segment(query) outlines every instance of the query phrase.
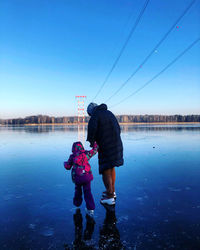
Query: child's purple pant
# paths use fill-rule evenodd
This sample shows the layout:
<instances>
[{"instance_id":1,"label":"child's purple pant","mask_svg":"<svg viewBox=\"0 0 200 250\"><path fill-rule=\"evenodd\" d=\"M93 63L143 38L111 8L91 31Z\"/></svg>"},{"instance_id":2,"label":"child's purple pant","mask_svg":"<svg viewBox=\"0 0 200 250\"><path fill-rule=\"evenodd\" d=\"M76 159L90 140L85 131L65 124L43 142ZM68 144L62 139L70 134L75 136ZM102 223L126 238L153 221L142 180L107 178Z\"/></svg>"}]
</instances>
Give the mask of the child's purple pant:
<instances>
[{"instance_id":1,"label":"child's purple pant","mask_svg":"<svg viewBox=\"0 0 200 250\"><path fill-rule=\"evenodd\" d=\"M73 201L74 205L79 207L82 203L82 188L83 186L84 199L86 203L86 206L88 210L93 210L95 209L95 205L93 197L91 191L91 181L81 184L76 183L75 186L75 193Z\"/></svg>"}]
</instances>

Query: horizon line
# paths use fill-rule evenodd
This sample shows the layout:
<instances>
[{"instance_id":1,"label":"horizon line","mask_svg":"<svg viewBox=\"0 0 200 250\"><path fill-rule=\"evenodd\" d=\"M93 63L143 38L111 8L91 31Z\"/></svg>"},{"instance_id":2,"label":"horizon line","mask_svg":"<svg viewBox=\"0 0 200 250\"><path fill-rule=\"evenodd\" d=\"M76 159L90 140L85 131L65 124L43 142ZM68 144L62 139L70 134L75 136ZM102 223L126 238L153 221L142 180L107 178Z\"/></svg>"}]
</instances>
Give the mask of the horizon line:
<instances>
[{"instance_id":1,"label":"horizon line","mask_svg":"<svg viewBox=\"0 0 200 250\"><path fill-rule=\"evenodd\" d=\"M193 114L195 113L189 114L181 114L175 113L177 114L170 114L172 115L166 114L127 114L115 115L116 117L119 116L142 116L140 115L145 116L153 116L151 115L155 116L157 115L164 116L174 116L178 115L185 116L189 116L193 115L196 116L200 115L200 114ZM46 115L42 114L39 114L35 115L28 115L23 117L9 118L1 118L0 116L0 120L18 119L24 119L30 117L36 117L41 116L52 117L56 118L67 117L78 117L78 116L78 115L72 115L64 116L66 115L60 116ZM85 116L83 117L91 117L88 115L87 115ZM84 116L79 116L80 118Z\"/></svg>"}]
</instances>

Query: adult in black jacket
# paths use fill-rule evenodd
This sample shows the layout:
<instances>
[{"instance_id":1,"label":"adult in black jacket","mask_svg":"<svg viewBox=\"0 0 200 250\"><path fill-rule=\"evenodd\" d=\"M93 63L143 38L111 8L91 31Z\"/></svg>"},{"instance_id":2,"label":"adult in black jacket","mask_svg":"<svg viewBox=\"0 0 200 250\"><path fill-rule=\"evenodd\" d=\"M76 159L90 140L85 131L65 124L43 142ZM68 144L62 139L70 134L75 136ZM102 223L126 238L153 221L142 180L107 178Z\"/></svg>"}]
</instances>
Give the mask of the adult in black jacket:
<instances>
[{"instance_id":1,"label":"adult in black jacket","mask_svg":"<svg viewBox=\"0 0 200 250\"><path fill-rule=\"evenodd\" d=\"M120 127L116 118L111 111L107 110L107 105L105 104L98 105L94 103L90 103L87 109L88 114L91 116L88 126L87 142L88 140L92 147L95 141L96 141L99 147L98 151L99 167L99 173L102 174L103 180L106 190L103 194L101 201L103 203L111 205L115 204L115 199L116 195L115 190L115 167L123 165L123 147L120 135Z\"/></svg>"}]
</instances>

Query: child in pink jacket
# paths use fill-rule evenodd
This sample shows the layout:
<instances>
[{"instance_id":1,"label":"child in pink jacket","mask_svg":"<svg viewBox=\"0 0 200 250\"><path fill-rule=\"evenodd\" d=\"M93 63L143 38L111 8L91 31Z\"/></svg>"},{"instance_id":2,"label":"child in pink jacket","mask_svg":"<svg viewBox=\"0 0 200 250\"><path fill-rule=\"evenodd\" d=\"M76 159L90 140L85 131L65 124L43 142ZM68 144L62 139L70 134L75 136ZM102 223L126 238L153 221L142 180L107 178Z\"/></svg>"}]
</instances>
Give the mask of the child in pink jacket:
<instances>
[{"instance_id":1,"label":"child in pink jacket","mask_svg":"<svg viewBox=\"0 0 200 250\"><path fill-rule=\"evenodd\" d=\"M98 149L98 147L96 143L94 143L94 145L92 149L88 151L85 150L81 142L74 142L72 148L72 153L69 158L67 162L64 162L64 166L68 171L72 168L71 172L72 178L72 180L75 184L75 192L73 200L73 204L78 207L82 204L82 190L83 188L84 197L86 204L87 210L87 214L92 217L94 213L95 205L93 197L91 191L91 182L93 179L93 177L90 164L89 163L90 158L96 154Z\"/></svg>"}]
</instances>

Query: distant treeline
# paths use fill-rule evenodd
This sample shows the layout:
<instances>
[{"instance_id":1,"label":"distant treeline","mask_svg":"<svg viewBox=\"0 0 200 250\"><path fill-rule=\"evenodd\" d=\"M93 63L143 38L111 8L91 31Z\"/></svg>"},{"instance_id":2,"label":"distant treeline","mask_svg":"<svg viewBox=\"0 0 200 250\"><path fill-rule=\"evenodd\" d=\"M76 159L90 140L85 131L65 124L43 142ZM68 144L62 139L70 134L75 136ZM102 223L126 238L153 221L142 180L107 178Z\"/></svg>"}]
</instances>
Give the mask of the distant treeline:
<instances>
[{"instance_id":1,"label":"distant treeline","mask_svg":"<svg viewBox=\"0 0 200 250\"><path fill-rule=\"evenodd\" d=\"M165 115L121 115L116 117L120 123L161 123L180 122L200 122L200 115L169 115L171 116ZM62 117L52 117L44 115L39 115L37 116L29 116L24 118L10 119L0 119L0 124L3 125L15 125L36 124L54 124L58 123L69 124L74 124L78 123L78 117L76 116ZM89 121L89 116L85 117L85 122Z\"/></svg>"}]
</instances>

